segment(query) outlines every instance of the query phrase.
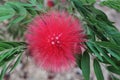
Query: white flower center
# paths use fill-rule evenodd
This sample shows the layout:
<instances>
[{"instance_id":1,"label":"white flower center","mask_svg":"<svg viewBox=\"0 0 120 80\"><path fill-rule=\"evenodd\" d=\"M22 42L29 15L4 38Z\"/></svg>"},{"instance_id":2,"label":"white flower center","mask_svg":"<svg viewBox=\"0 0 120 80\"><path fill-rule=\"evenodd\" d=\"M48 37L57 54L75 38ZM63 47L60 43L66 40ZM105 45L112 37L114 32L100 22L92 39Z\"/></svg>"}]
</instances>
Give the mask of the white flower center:
<instances>
[{"instance_id":1,"label":"white flower center","mask_svg":"<svg viewBox=\"0 0 120 80\"><path fill-rule=\"evenodd\" d=\"M62 42L60 42L60 38L62 34L57 35L55 34L51 35L53 36L49 36L48 42L49 42L53 45L58 45Z\"/></svg>"}]
</instances>

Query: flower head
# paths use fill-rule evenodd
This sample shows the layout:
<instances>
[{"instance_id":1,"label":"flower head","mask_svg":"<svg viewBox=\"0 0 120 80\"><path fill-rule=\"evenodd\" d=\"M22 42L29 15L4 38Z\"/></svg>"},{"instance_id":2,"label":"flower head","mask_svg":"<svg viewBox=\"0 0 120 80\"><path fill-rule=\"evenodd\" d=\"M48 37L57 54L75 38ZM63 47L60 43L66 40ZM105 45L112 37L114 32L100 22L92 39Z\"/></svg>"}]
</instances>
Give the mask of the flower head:
<instances>
[{"instance_id":1,"label":"flower head","mask_svg":"<svg viewBox=\"0 0 120 80\"><path fill-rule=\"evenodd\" d=\"M65 12L57 12L53 11L51 12L47 12L49 13L39 16L37 16L29 26L28 29L26 36L27 44L28 42L28 47L31 52L31 54L33 58L37 64L39 66L43 68L44 69L55 72L60 72L70 68L71 67L75 64L75 59L74 55L77 54L82 53L82 50L81 50L84 45L83 46L83 42L85 42L85 36L83 33L83 31L79 22L79 20L78 20L67 13Z\"/></svg>"},{"instance_id":2,"label":"flower head","mask_svg":"<svg viewBox=\"0 0 120 80\"><path fill-rule=\"evenodd\" d=\"M53 0L47 0L47 6L49 7L53 7L55 5Z\"/></svg>"}]
</instances>

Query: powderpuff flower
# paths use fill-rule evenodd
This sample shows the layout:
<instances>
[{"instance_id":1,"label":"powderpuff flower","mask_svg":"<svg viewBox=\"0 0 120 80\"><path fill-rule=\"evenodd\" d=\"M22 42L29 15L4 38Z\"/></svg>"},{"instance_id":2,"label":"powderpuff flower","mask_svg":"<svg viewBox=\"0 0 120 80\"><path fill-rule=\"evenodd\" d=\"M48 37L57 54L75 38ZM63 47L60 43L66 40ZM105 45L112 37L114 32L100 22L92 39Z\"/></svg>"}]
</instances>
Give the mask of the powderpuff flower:
<instances>
[{"instance_id":1,"label":"powderpuff flower","mask_svg":"<svg viewBox=\"0 0 120 80\"><path fill-rule=\"evenodd\" d=\"M75 65L75 54L80 54L82 53L82 49L84 46L84 44L83 44L86 40L85 35L83 32L83 30L79 22L79 20L73 17L67 13L65 12L51 11L53 12L49 12L40 16L35 17L31 23L29 25L26 35L26 40L28 44L28 48L30 51L34 61L35 61L37 65L44 69L48 71L57 72L61 72L69 69L73 66Z\"/></svg>"}]
</instances>

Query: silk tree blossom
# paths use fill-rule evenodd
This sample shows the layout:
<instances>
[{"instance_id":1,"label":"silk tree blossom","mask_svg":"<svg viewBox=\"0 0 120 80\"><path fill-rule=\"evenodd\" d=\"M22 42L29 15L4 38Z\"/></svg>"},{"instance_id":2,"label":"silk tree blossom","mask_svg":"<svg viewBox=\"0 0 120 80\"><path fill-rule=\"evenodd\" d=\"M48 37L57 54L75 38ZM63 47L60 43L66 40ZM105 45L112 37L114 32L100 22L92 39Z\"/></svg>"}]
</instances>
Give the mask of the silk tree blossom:
<instances>
[{"instance_id":1,"label":"silk tree blossom","mask_svg":"<svg viewBox=\"0 0 120 80\"><path fill-rule=\"evenodd\" d=\"M26 40L28 44L28 49L29 49L34 60L37 65L44 69L48 71L59 72L61 72L69 69L73 66L75 65L75 54L80 54L82 53L82 49L84 46L84 44L83 44L86 40L85 35L83 32L83 30L80 23L79 24L79 20L73 17L67 13L65 12L61 12L54 11L35 17L31 23L29 25L26 35Z\"/></svg>"}]
</instances>

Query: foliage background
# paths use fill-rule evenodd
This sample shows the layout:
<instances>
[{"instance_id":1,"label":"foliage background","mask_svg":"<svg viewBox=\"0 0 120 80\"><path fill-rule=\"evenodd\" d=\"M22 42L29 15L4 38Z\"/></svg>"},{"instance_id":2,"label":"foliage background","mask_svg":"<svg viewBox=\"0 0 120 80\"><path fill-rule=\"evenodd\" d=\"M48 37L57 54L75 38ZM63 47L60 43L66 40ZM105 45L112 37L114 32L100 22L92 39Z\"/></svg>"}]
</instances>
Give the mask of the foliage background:
<instances>
[{"instance_id":1,"label":"foliage background","mask_svg":"<svg viewBox=\"0 0 120 80\"><path fill-rule=\"evenodd\" d=\"M10 47L9 45L5 45L6 43L3 44L3 42L1 43L0 44L5 47L6 47L11 50L11 52L17 55L16 53L22 53L20 52L19 51L19 47L21 52L22 48L24 51L25 47L22 45L25 43L21 42L25 39L23 38L22 37L23 33L25 26L26 28L26 23L28 23L31 19L31 18L35 16L35 14L36 14L40 13L45 12L43 7L38 4L39 3L34 3L35 0L30 0L32 5L28 5L22 4L26 9L27 7L27 12L28 10L30 11L28 14L24 8L20 6L21 4L17 3L6 3L6 4L11 6L17 11L15 12L10 9L7 11L11 10L11 11L10 15L5 17L9 18L9 17L14 16L11 13L15 13L13 14L15 15L13 19L7 20L3 20L5 21L0 24L1 31L0 33L1 33L0 37L1 41L5 40L6 41L19 41L22 43L13 43ZM56 74L49 72L50 73L43 71L45 70L40 70L40 69L36 67L30 58L31 57L27 57L28 55L26 54L21 55L16 58L11 58L15 61L14 62L18 62L20 57L21 58L22 58L20 62L17 66L12 73L7 72L7 74L5 74L5 77L3 76L6 71L8 65L2 65L3 68L1 68L2 72L3 75L0 75L6 80L83 80L82 73L80 69L76 66L72 70L65 73L57 74ZM115 11L115 10L107 8L108 7L102 7L98 5L99 1L94 5L98 8L104 11L109 17L108 18L112 21L110 22L115 22L115 24L118 28L118 30L120 25L119 20L120 14ZM96 80L93 68L92 59L93 61L94 57L91 57L91 74L90 76L91 80ZM109 73L105 70L106 69L102 67L103 72L105 77L105 80L110 80L110 76L106 74L108 74ZM12 59L8 57L6 60L6 58L2 60L0 57L1 61L3 61L7 62L7 60L11 60ZM62 5L63 8L66 7L65 4L57 4L59 5L55 7L57 8L61 5ZM13 63L13 68L17 63L15 65L12 60L10 64ZM118 11L120 10L115 7L111 7L113 8L114 8ZM15 48L17 44L18 48L14 50L14 49L14 46ZM72 15L71 9L72 8L68 7L70 11ZM79 14L76 14L76 16L79 16ZM10 21L11 24L9 24L9 20ZM3 12L8 12L6 11L2 10L4 11ZM9 1L13 1L15 0L11 0ZM5 1L1 1L1 2L5 2ZM26 2L25 0L22 1ZM1 9L2 7L2 6L0 7ZM7 8L9 7L7 6L6 6ZM17 9L14 8L17 7ZM17 51L18 52L14 52L15 51ZM8 56L10 54L9 52ZM102 3L105 4L107 3ZM5 18L0 18L3 19ZM11 67L10 70L12 69ZM118 79L113 79L116 80ZM110 7L112 6L108 6ZM9 13L5 13L7 14ZM25 22L24 20L25 18ZM2 48L1 50L3 50ZM11 49L13 49L12 51ZM86 76L85 74L84 76ZM118 75L117 77L119 77ZM33 7L35 8L32 8ZM32 14L29 14L30 13ZM7 2L7 0L6 1Z\"/></svg>"}]
</instances>

